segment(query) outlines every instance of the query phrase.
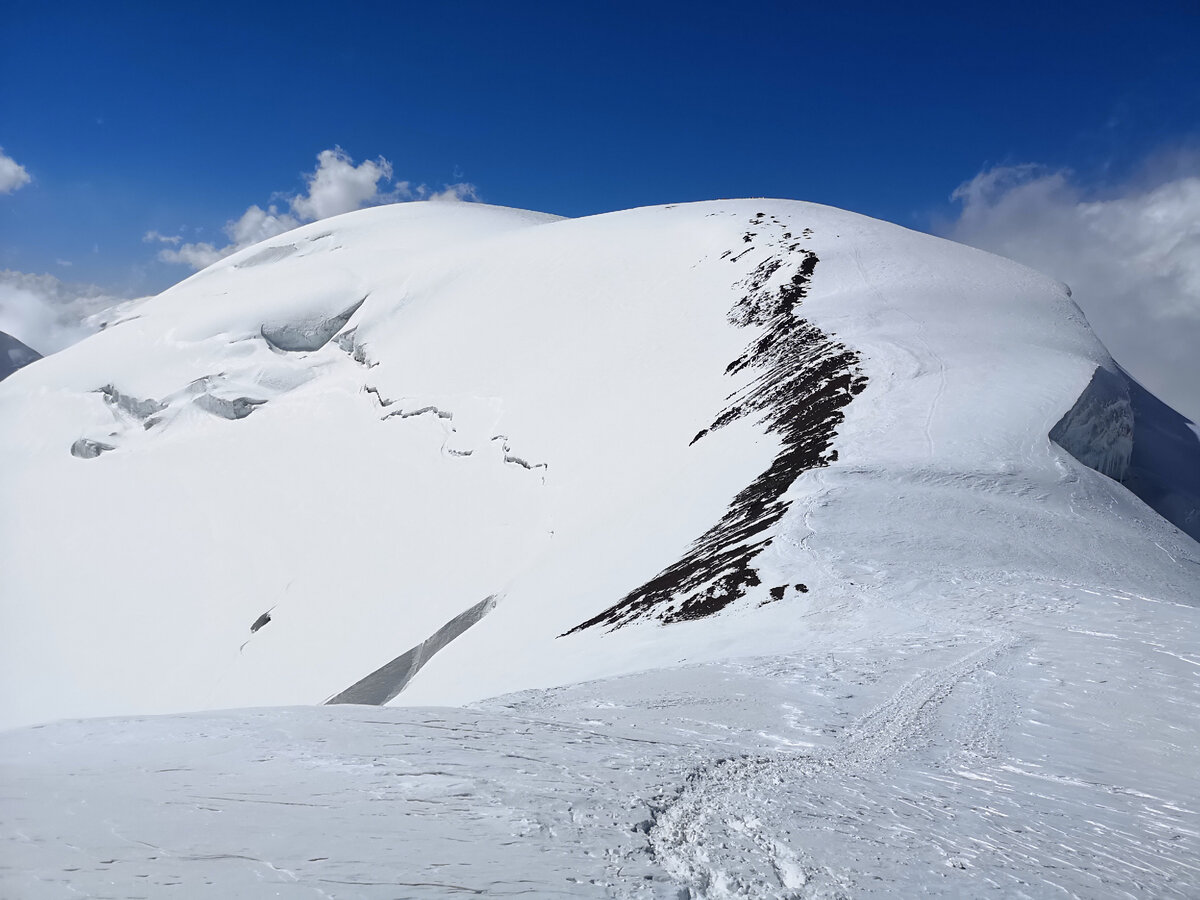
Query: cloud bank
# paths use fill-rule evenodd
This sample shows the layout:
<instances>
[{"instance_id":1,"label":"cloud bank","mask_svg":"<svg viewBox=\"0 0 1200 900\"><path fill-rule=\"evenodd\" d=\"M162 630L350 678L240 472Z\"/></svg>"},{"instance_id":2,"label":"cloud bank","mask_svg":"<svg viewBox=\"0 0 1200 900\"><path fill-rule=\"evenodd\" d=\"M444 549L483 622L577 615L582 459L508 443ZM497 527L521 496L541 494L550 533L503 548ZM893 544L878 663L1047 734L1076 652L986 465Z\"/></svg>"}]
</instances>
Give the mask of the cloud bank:
<instances>
[{"instance_id":1,"label":"cloud bank","mask_svg":"<svg viewBox=\"0 0 1200 900\"><path fill-rule=\"evenodd\" d=\"M72 284L49 275L36 275L9 270L0 270L0 330L16 338L44 355L56 352L99 330L129 305L139 301L113 295L94 285Z\"/></svg>"},{"instance_id":2,"label":"cloud bank","mask_svg":"<svg viewBox=\"0 0 1200 900\"><path fill-rule=\"evenodd\" d=\"M950 238L1009 257L1068 283L1097 334L1122 366L1160 398L1194 421L1200 421L1200 165L1190 174L1175 172L1168 180L1147 184L1132 181L1098 198L1085 193L1069 171L1055 171L1036 165L990 167L958 187L951 197L962 204L959 218L941 231Z\"/></svg>"},{"instance_id":3,"label":"cloud bank","mask_svg":"<svg viewBox=\"0 0 1200 900\"><path fill-rule=\"evenodd\" d=\"M184 243L179 236L168 236L152 231L145 236L145 241L169 244L158 252L159 259L171 263L183 264L199 270L237 251L306 223L371 206L408 200L438 200L453 201L478 199L475 186L465 183L447 185L440 193L424 185L414 186L408 181L394 182L392 164L382 157L355 165L351 157L338 147L318 153L316 169L306 177L306 193L282 197L286 207L270 203L265 209L257 205L249 206L240 217L227 222L223 230L230 242L219 247L209 242Z\"/></svg>"},{"instance_id":4,"label":"cloud bank","mask_svg":"<svg viewBox=\"0 0 1200 900\"><path fill-rule=\"evenodd\" d=\"M0 147L0 194L9 194L19 189L31 181L31 177L25 168L3 152L4 148Z\"/></svg>"}]
</instances>

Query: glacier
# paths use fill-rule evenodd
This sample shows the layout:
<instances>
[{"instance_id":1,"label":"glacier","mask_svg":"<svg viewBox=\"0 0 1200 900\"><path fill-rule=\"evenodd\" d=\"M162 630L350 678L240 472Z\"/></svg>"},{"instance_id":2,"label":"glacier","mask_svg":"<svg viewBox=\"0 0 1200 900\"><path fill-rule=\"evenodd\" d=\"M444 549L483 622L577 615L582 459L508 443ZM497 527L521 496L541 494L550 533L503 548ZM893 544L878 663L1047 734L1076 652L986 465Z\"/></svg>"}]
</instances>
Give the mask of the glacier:
<instances>
[{"instance_id":1,"label":"glacier","mask_svg":"<svg viewBox=\"0 0 1200 900\"><path fill-rule=\"evenodd\" d=\"M91 339L19 369L0 383L0 597L0 759L5 770L0 889L13 896L426 897L493 895L695 898L905 896L1193 896L1200 888L1200 723L1200 439L1195 426L1141 388L1097 341L1066 287L1004 258L814 203L757 199L669 205L574 219L475 204L403 203L325 219L239 252L136 306Z\"/></svg>"}]
</instances>

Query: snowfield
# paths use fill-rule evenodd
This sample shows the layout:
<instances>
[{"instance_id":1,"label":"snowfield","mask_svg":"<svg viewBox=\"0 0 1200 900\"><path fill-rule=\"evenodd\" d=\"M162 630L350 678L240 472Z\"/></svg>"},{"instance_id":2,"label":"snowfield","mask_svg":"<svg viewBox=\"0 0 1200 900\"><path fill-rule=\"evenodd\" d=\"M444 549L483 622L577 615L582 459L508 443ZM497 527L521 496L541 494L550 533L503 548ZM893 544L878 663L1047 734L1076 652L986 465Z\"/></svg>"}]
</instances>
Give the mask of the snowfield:
<instances>
[{"instance_id":1,"label":"snowfield","mask_svg":"<svg viewBox=\"0 0 1200 900\"><path fill-rule=\"evenodd\" d=\"M791 201L747 200L648 208L574 220L474 204L406 203L326 219L240 252L133 308L93 338L13 372L0 386L0 709L2 774L0 895L20 897L455 897L790 898L871 896L1193 897L1200 893L1200 436L1114 364L1061 284L995 256L842 211Z\"/></svg>"}]
</instances>

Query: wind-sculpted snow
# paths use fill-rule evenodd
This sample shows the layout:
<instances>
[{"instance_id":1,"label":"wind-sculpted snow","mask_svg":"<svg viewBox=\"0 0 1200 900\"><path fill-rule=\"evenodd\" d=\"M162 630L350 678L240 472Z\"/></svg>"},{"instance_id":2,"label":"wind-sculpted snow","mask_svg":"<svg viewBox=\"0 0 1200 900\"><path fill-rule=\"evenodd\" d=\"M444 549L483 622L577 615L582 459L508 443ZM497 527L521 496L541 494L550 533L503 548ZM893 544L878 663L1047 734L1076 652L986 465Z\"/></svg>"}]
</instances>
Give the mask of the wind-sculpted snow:
<instances>
[{"instance_id":1,"label":"wind-sculpted snow","mask_svg":"<svg viewBox=\"0 0 1200 900\"><path fill-rule=\"evenodd\" d=\"M203 394L195 399L196 406L216 416L227 419L236 420L246 418L259 406L267 402L266 400L252 398L241 396L229 398L222 397L212 394Z\"/></svg>"},{"instance_id":2,"label":"wind-sculpted snow","mask_svg":"<svg viewBox=\"0 0 1200 900\"><path fill-rule=\"evenodd\" d=\"M260 371L253 385L239 384L238 379L221 374L202 377L169 394L161 401L151 398L140 398L124 392L109 384L97 390L111 414L111 420L105 423L106 432L103 438L81 437L71 445L70 451L73 456L86 459L96 458L103 452L116 449L118 445L129 441L138 442L144 433L187 416L187 411L193 407L215 417L230 420L244 419L268 401L265 397L246 396L241 390L247 388L269 394L282 393L304 383L310 376L303 374L290 376L279 373L269 374Z\"/></svg>"},{"instance_id":3,"label":"wind-sculpted snow","mask_svg":"<svg viewBox=\"0 0 1200 900\"><path fill-rule=\"evenodd\" d=\"M260 330L263 338L272 348L287 352L312 352L320 349L341 331L366 300L365 296L334 316L291 322L270 323L262 325Z\"/></svg>"},{"instance_id":4,"label":"wind-sculpted snow","mask_svg":"<svg viewBox=\"0 0 1200 900\"><path fill-rule=\"evenodd\" d=\"M116 411L122 412L136 419L143 421L164 410L168 404L149 398L141 399L124 394L110 384L98 389L107 403Z\"/></svg>"},{"instance_id":5,"label":"wind-sculpted snow","mask_svg":"<svg viewBox=\"0 0 1200 900\"><path fill-rule=\"evenodd\" d=\"M111 413L112 421L106 424L110 429L103 439L86 437L75 440L70 447L70 455L83 459L93 459L99 457L102 453L116 449L116 444L109 442L117 439L132 428L138 430L147 430L160 423L159 415L169 408L169 401L160 402L151 398L138 398L122 392L110 384L97 389L96 393L100 394Z\"/></svg>"},{"instance_id":6,"label":"wind-sculpted snow","mask_svg":"<svg viewBox=\"0 0 1200 900\"><path fill-rule=\"evenodd\" d=\"M747 291L728 314L733 325L762 329L759 337L725 369L730 376L752 369L756 377L732 397L730 405L692 443L740 418L751 417L782 439L782 447L770 466L734 498L722 520L697 539L682 558L606 610L571 630L576 631L598 625L621 626L642 618L655 618L668 623L704 617L718 612L762 582L752 561L773 542L769 532L791 506L784 496L801 473L838 459L830 444L844 416L842 409L867 386L858 355L797 315L819 258L793 241L783 254L767 257L739 287ZM771 282L785 266L791 269L791 276L776 288ZM751 224L765 225L761 214ZM785 231L781 241L789 241L792 235Z\"/></svg>"},{"instance_id":7,"label":"wind-sculpted snow","mask_svg":"<svg viewBox=\"0 0 1200 900\"><path fill-rule=\"evenodd\" d=\"M102 453L116 449L113 445L96 440L85 438L80 438L73 443L70 448L70 452L72 456L82 459L93 459L99 457Z\"/></svg>"}]
</instances>

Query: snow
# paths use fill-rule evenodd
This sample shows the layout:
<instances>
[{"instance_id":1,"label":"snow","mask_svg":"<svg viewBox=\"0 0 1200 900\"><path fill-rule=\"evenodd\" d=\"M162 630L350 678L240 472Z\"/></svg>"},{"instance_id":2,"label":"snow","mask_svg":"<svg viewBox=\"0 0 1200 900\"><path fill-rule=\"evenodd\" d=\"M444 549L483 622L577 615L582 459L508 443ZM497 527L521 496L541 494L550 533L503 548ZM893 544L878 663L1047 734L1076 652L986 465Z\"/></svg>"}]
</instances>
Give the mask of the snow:
<instances>
[{"instance_id":1,"label":"snow","mask_svg":"<svg viewBox=\"0 0 1200 900\"><path fill-rule=\"evenodd\" d=\"M1185 661L1155 651L1156 643L1200 656L1190 607L1157 608L1135 597L1095 597L1064 587L1057 610L1029 629L1029 608L1011 611L1026 633L994 641L994 624L952 636L916 629L824 640L802 652L707 663L495 698L474 708L308 707L69 722L0 734L0 763L9 774L0 880L10 896L61 897L70 886L94 897L332 897L336 898L493 896L665 898L907 896L1193 896L1200 879L1195 779L1195 680Z\"/></svg>"},{"instance_id":2,"label":"snow","mask_svg":"<svg viewBox=\"0 0 1200 900\"><path fill-rule=\"evenodd\" d=\"M0 527L0 725L5 784L0 893L26 897L89 896L362 897L490 895L658 897L1019 896L1191 896L1200 891L1196 708L1200 697L1200 546L1188 534L1200 514L1200 445L1194 427L1127 378L1092 334L1064 286L1005 259L830 208L788 201L749 200L656 207L574 220L471 204L405 203L322 220L238 253L138 306L98 335L13 374L0 385L0 503L11 513ZM390 704L317 706L331 697Z\"/></svg>"}]
</instances>

